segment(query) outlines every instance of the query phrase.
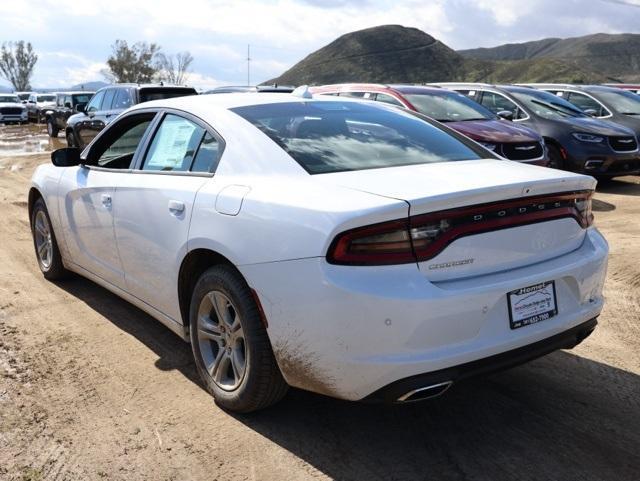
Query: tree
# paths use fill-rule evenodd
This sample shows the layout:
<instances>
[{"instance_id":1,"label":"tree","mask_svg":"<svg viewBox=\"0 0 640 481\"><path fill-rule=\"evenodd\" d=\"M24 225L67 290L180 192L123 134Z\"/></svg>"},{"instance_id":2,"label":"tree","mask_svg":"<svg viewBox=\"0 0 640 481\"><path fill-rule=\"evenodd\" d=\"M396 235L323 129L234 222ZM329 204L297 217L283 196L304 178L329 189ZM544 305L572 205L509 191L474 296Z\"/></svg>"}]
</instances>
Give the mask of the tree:
<instances>
[{"instance_id":1,"label":"tree","mask_svg":"<svg viewBox=\"0 0 640 481\"><path fill-rule=\"evenodd\" d=\"M0 75L14 86L16 91L26 91L31 89L30 82L38 57L33 50L31 43L26 43L22 40L17 42L9 42L3 43L0 52Z\"/></svg>"},{"instance_id":2,"label":"tree","mask_svg":"<svg viewBox=\"0 0 640 481\"><path fill-rule=\"evenodd\" d=\"M187 82L189 75L189 68L194 59L188 50L174 55L166 55L160 52L157 56L158 60L157 64L159 69L158 78L171 84L182 85Z\"/></svg>"},{"instance_id":3,"label":"tree","mask_svg":"<svg viewBox=\"0 0 640 481\"><path fill-rule=\"evenodd\" d=\"M108 71L104 73L106 77L115 82L151 82L158 71L157 57L160 51L160 46L154 43L138 42L130 47L125 40L117 40L112 46L113 53L107 60Z\"/></svg>"}]
</instances>

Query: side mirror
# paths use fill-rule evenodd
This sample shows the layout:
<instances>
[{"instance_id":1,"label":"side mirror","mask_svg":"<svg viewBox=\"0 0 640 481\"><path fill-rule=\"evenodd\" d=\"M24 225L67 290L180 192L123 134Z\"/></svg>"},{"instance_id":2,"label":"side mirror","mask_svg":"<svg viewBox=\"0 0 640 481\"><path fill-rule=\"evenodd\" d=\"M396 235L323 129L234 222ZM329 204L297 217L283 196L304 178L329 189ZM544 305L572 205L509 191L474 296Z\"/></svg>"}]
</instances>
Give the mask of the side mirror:
<instances>
[{"instance_id":1,"label":"side mirror","mask_svg":"<svg viewBox=\"0 0 640 481\"><path fill-rule=\"evenodd\" d=\"M71 102L66 102L65 101L64 106L67 108L71 109L72 107L72 106Z\"/></svg>"},{"instance_id":2,"label":"side mirror","mask_svg":"<svg viewBox=\"0 0 640 481\"><path fill-rule=\"evenodd\" d=\"M497 115L501 118L505 120L513 121L514 117L514 113L512 111L508 110L502 110L497 112Z\"/></svg>"},{"instance_id":3,"label":"side mirror","mask_svg":"<svg viewBox=\"0 0 640 481\"><path fill-rule=\"evenodd\" d=\"M592 117L597 117L598 115L598 111L594 109L586 109L585 108L584 113Z\"/></svg>"},{"instance_id":4,"label":"side mirror","mask_svg":"<svg viewBox=\"0 0 640 481\"><path fill-rule=\"evenodd\" d=\"M35 100L29 100L28 103L33 104L37 103L36 102Z\"/></svg>"},{"instance_id":5,"label":"side mirror","mask_svg":"<svg viewBox=\"0 0 640 481\"><path fill-rule=\"evenodd\" d=\"M78 103L75 108L76 111L81 113L85 113L87 103Z\"/></svg>"},{"instance_id":6,"label":"side mirror","mask_svg":"<svg viewBox=\"0 0 640 481\"><path fill-rule=\"evenodd\" d=\"M60 167L66 167L75 166L80 164L80 149L76 148L61 148L63 149L58 149L52 152L51 157L52 162L55 166Z\"/></svg>"}]
</instances>

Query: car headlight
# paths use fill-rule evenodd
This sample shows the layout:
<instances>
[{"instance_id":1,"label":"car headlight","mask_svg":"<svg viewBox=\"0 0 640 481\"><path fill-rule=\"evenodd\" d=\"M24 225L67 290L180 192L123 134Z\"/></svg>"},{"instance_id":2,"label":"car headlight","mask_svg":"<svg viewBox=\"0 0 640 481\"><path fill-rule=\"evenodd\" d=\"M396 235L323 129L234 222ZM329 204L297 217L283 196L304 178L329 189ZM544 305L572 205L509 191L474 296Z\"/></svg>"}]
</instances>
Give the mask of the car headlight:
<instances>
[{"instance_id":1,"label":"car headlight","mask_svg":"<svg viewBox=\"0 0 640 481\"><path fill-rule=\"evenodd\" d=\"M479 142L480 144L481 145L487 149L493 151L495 151L497 146L496 144L483 142Z\"/></svg>"},{"instance_id":2,"label":"car headlight","mask_svg":"<svg viewBox=\"0 0 640 481\"><path fill-rule=\"evenodd\" d=\"M582 142L598 143L602 143L605 139L605 138L601 136L584 133L572 133L572 136L576 139Z\"/></svg>"}]
</instances>

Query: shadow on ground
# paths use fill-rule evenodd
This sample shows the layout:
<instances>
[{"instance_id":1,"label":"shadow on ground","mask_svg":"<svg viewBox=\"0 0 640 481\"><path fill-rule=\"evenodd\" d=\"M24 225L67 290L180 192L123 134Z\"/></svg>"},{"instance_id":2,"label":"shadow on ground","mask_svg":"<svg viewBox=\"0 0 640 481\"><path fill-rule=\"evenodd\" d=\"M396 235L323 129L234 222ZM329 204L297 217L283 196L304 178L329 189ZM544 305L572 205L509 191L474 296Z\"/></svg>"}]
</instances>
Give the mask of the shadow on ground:
<instances>
[{"instance_id":1,"label":"shadow on ground","mask_svg":"<svg viewBox=\"0 0 640 481\"><path fill-rule=\"evenodd\" d=\"M263 412L234 417L244 424L334 479L355 480L534 480L594 480L638 481L640 473L640 376L566 352L562 351L509 371L455 386L442 398L404 406L370 405L340 401L293 389L281 403ZM157 368L164 370L177 369L189 380L199 385L189 346L154 319L90 281L78 279L60 284L61 288L83 301L124 331L134 336L158 355Z\"/></svg>"},{"instance_id":2,"label":"shadow on ground","mask_svg":"<svg viewBox=\"0 0 640 481\"><path fill-rule=\"evenodd\" d=\"M640 196L640 176L629 176L612 179L599 181L597 187L597 192L609 194L632 196Z\"/></svg>"}]
</instances>

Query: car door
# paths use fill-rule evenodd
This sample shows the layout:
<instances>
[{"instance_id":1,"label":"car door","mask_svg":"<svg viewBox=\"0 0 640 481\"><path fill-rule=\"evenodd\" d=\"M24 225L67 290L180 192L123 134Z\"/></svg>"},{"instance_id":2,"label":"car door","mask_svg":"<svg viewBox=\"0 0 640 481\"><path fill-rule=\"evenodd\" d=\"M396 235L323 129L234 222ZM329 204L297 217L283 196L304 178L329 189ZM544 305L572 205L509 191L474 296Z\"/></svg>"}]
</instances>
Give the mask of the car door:
<instances>
[{"instance_id":1,"label":"car door","mask_svg":"<svg viewBox=\"0 0 640 481\"><path fill-rule=\"evenodd\" d=\"M114 214L116 238L125 271L125 279L128 292L160 311L167 316L181 323L177 287L180 262L186 253L190 218L197 191L209 180L217 163L221 142L218 136L200 121L183 113L167 112L163 117L154 134L150 136L144 157L139 160L136 170L117 186L114 198Z\"/></svg>"},{"instance_id":2,"label":"car door","mask_svg":"<svg viewBox=\"0 0 640 481\"><path fill-rule=\"evenodd\" d=\"M116 242L114 227L114 208L113 201L117 186L123 183L130 174L135 154L154 118L155 113L144 113L124 118L99 137L87 153L82 165L65 169L60 182L60 214L63 221L65 241L73 263L109 283L123 289L125 288L124 273Z\"/></svg>"}]
</instances>

